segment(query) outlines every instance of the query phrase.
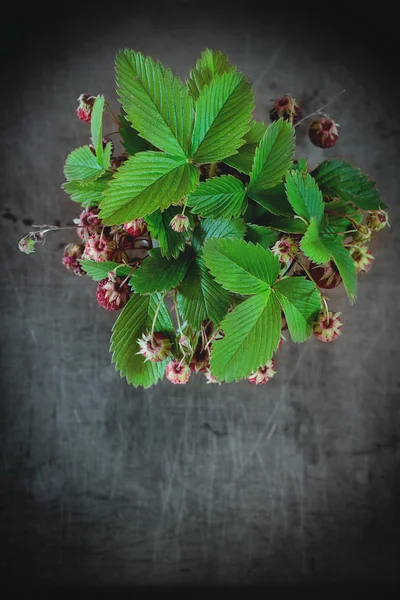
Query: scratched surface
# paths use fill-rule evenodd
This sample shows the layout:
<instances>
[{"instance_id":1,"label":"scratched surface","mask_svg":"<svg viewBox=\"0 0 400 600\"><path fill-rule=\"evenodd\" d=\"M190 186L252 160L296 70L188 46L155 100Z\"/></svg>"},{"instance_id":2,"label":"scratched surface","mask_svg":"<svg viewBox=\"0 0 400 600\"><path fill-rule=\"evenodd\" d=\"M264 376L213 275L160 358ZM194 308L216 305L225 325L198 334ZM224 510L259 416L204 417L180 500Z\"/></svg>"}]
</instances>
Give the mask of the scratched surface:
<instances>
[{"instance_id":1,"label":"scratched surface","mask_svg":"<svg viewBox=\"0 0 400 600\"><path fill-rule=\"evenodd\" d=\"M390 80L377 62L366 67L362 49L336 57L278 27L260 27L256 18L249 18L224 26L201 15L188 34L183 21L130 15L114 15L113 25L87 31L83 40L67 28L45 58L41 55L24 74L22 93L15 94L2 110L2 215L2 268L1 281L2 381L0 457L1 578L26 582L124 584L241 583L388 580L398 579L400 523L399 450L399 297L398 260L399 244L398 125L385 118L383 97L390 92L399 100ZM115 107L113 59L117 47L135 47L164 61L180 75L185 76L203 46L221 47L255 82L258 119L266 119L269 99L288 91L300 99L309 113L345 87L347 91L330 110L342 127L338 149L324 153L307 142L305 130L298 133L298 156L308 154L311 167L327 156L339 156L357 164L378 181L385 201L392 206L392 228L373 241L374 265L369 275L360 279L358 301L351 310L341 289L332 293L334 310L343 311L344 335L332 345L321 345L315 338L300 346L285 342L277 360L278 375L265 387L237 384L210 386L199 376L183 388L164 382L149 391L131 389L115 372L108 355L109 333L115 317L102 310L94 300L95 282L68 274L60 264L61 246L74 238L67 232L55 235L31 258L18 253L15 245L31 223L68 222L77 215L77 208L60 189L64 159L69 150L87 141L85 126L74 119L75 101L81 92L105 93Z\"/></svg>"}]
</instances>

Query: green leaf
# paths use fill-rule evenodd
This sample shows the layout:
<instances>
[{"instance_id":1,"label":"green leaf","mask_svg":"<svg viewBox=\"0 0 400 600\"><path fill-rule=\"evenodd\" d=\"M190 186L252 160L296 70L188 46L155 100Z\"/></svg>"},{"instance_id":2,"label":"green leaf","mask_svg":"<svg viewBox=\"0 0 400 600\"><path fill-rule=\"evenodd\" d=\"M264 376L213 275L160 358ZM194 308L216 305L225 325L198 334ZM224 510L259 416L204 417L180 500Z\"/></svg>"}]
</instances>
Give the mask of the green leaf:
<instances>
[{"instance_id":1,"label":"green leaf","mask_svg":"<svg viewBox=\"0 0 400 600\"><path fill-rule=\"evenodd\" d=\"M71 199L75 202L82 204L85 208L97 206L103 198L103 194L111 178L111 175L104 175L104 176L94 181L87 183L83 183L76 181L64 182L61 187L66 193L70 195Z\"/></svg>"},{"instance_id":2,"label":"green leaf","mask_svg":"<svg viewBox=\"0 0 400 600\"><path fill-rule=\"evenodd\" d=\"M117 83L121 103L134 128L146 139L156 147L173 155L184 156L188 155L194 120L194 112L193 101L179 78L174 76L170 70L164 68L160 62L154 62L151 58L133 50L125 49L117 54L116 61Z\"/></svg>"},{"instance_id":3,"label":"green leaf","mask_svg":"<svg viewBox=\"0 0 400 600\"><path fill-rule=\"evenodd\" d=\"M170 223L174 216L181 213L181 208L177 207L171 207L162 212L158 210L146 217L146 220L148 227L153 239L156 239L160 248L162 256L177 258L180 252L184 250L187 236L185 233L176 232L171 228Z\"/></svg>"},{"instance_id":4,"label":"green leaf","mask_svg":"<svg viewBox=\"0 0 400 600\"><path fill-rule=\"evenodd\" d=\"M206 268L203 260L199 257L193 260L179 288L179 293L177 297L178 307L183 319L192 327L198 330L205 319L211 319L217 327L225 315L230 305L231 299L231 294L222 288L212 277Z\"/></svg>"},{"instance_id":5,"label":"green leaf","mask_svg":"<svg viewBox=\"0 0 400 600\"><path fill-rule=\"evenodd\" d=\"M307 172L308 165L307 164L307 159L305 158L300 158L297 162L293 167L294 170L305 173Z\"/></svg>"},{"instance_id":6,"label":"green leaf","mask_svg":"<svg viewBox=\"0 0 400 600\"><path fill-rule=\"evenodd\" d=\"M281 323L281 311L277 299L270 288L245 300L226 316L221 325L225 335L223 339L213 342L211 354L211 370L213 375L219 379L228 382L236 381L249 376L251 372L266 364L276 350L280 339Z\"/></svg>"},{"instance_id":7,"label":"green leaf","mask_svg":"<svg viewBox=\"0 0 400 600\"><path fill-rule=\"evenodd\" d=\"M326 249L323 242L320 238L319 231L319 227L315 217L311 217L310 224L300 243L301 249L308 258L317 263L324 263L330 260L330 253Z\"/></svg>"},{"instance_id":8,"label":"green leaf","mask_svg":"<svg viewBox=\"0 0 400 600\"><path fill-rule=\"evenodd\" d=\"M214 78L201 92L196 105L196 116L193 135L191 155L196 163L208 163L220 161L234 153L244 142L243 137L248 130L252 111L254 107L254 96L249 82L244 76L234 71L230 71Z\"/></svg>"},{"instance_id":9,"label":"green leaf","mask_svg":"<svg viewBox=\"0 0 400 600\"><path fill-rule=\"evenodd\" d=\"M331 256L338 269L350 301L350 305L355 303L357 291L357 275L355 262L351 256L349 251L344 247L341 239L338 239L338 236L321 235L324 246Z\"/></svg>"},{"instance_id":10,"label":"green leaf","mask_svg":"<svg viewBox=\"0 0 400 600\"><path fill-rule=\"evenodd\" d=\"M247 208L246 191L242 182L238 179L230 175L221 175L223 176L211 178L199 184L195 190L188 197L187 205L192 208L192 212L200 215L204 217L219 218L223 218L228 219L232 217L239 217Z\"/></svg>"},{"instance_id":11,"label":"green leaf","mask_svg":"<svg viewBox=\"0 0 400 600\"><path fill-rule=\"evenodd\" d=\"M297 172L293 170L287 176L285 186L288 199L296 214L309 221L313 216L319 226L324 212L324 205L321 192L311 174L305 174L301 172Z\"/></svg>"},{"instance_id":12,"label":"green leaf","mask_svg":"<svg viewBox=\"0 0 400 600\"><path fill-rule=\"evenodd\" d=\"M183 157L178 157L158 152L149 151L142 153L137 153L124 162L108 186L100 206L100 216L104 224L116 225L139 218L145 217L159 209L164 209L177 202L185 195L191 192L194 188L199 176L198 170Z\"/></svg>"},{"instance_id":13,"label":"green leaf","mask_svg":"<svg viewBox=\"0 0 400 600\"><path fill-rule=\"evenodd\" d=\"M252 169L256 149L266 131L266 125L261 122L253 121L249 130L244 136L245 144L238 149L237 153L224 159L224 162L232 167L245 174L249 175Z\"/></svg>"},{"instance_id":14,"label":"green leaf","mask_svg":"<svg viewBox=\"0 0 400 600\"><path fill-rule=\"evenodd\" d=\"M147 296L133 295L123 309L114 325L111 340L112 361L122 377L126 377L128 383L146 388L154 384L164 376L166 361L155 363L145 360L142 355L138 354L139 346L137 341L146 331L150 330L157 307L161 299L161 295L157 293ZM161 303L156 322L156 331L166 333L172 340L174 333L174 327L164 302Z\"/></svg>"},{"instance_id":15,"label":"green leaf","mask_svg":"<svg viewBox=\"0 0 400 600\"><path fill-rule=\"evenodd\" d=\"M196 64L195 68L192 68L190 72L190 77L186 83L193 98L197 99L204 86L208 84L217 76L236 69L229 62L228 56L219 50L212 50L207 48L202 53Z\"/></svg>"},{"instance_id":16,"label":"green leaf","mask_svg":"<svg viewBox=\"0 0 400 600\"><path fill-rule=\"evenodd\" d=\"M258 192L252 191L248 192L250 197L268 211L279 216L290 216L294 214L293 209L287 198L284 183L282 183L275 187Z\"/></svg>"},{"instance_id":17,"label":"green leaf","mask_svg":"<svg viewBox=\"0 0 400 600\"><path fill-rule=\"evenodd\" d=\"M245 233L246 227L245 222L241 219L211 219L207 218L200 221L195 228L192 239L193 246L196 252L200 252L205 240L212 238L243 238Z\"/></svg>"},{"instance_id":18,"label":"green leaf","mask_svg":"<svg viewBox=\"0 0 400 600\"><path fill-rule=\"evenodd\" d=\"M166 292L176 287L184 278L190 263L190 255L188 251L179 255L177 259L169 259L163 257L159 248L155 248L149 251L149 256L144 260L139 268L135 270L130 280L130 287L137 293L142 294L158 292Z\"/></svg>"},{"instance_id":19,"label":"green leaf","mask_svg":"<svg viewBox=\"0 0 400 600\"><path fill-rule=\"evenodd\" d=\"M102 151L101 158L98 158L98 161L102 166L106 171L110 166L110 164L112 152L113 147L111 142L108 142Z\"/></svg>"},{"instance_id":20,"label":"green leaf","mask_svg":"<svg viewBox=\"0 0 400 600\"><path fill-rule=\"evenodd\" d=\"M100 165L104 168L103 153L102 128L102 122L104 106L105 101L104 96L100 95L96 97L93 107L91 117L91 133L93 144L96 154L97 159Z\"/></svg>"},{"instance_id":21,"label":"green leaf","mask_svg":"<svg viewBox=\"0 0 400 600\"><path fill-rule=\"evenodd\" d=\"M98 162L95 155L87 145L78 148L71 152L67 157L64 169L65 177L70 181L74 181L89 182L93 181L99 177L104 173L104 169Z\"/></svg>"},{"instance_id":22,"label":"green leaf","mask_svg":"<svg viewBox=\"0 0 400 600\"><path fill-rule=\"evenodd\" d=\"M330 201L324 203L325 214L328 216L329 226L333 231L340 232L344 232L350 228L353 229L351 222L343 215L346 215L360 224L362 221L362 213L352 204L340 200L338 201Z\"/></svg>"},{"instance_id":23,"label":"green leaf","mask_svg":"<svg viewBox=\"0 0 400 600\"><path fill-rule=\"evenodd\" d=\"M151 144L148 143L144 138L140 137L139 132L130 125L128 121L124 115L120 115L119 120L121 127L119 128L119 132L121 136L123 145L126 151L131 155L151 149Z\"/></svg>"},{"instance_id":24,"label":"green leaf","mask_svg":"<svg viewBox=\"0 0 400 600\"><path fill-rule=\"evenodd\" d=\"M313 322L320 311L321 307L320 295L315 285L310 281L303 277L287 277L282 279L276 283L273 289L285 314L291 337L294 342L303 342L311 335Z\"/></svg>"},{"instance_id":25,"label":"green leaf","mask_svg":"<svg viewBox=\"0 0 400 600\"><path fill-rule=\"evenodd\" d=\"M347 202L352 202L361 209L368 210L375 210L388 208L381 199L378 191L375 187L375 182L369 179L368 175L364 174L358 169L353 167L347 162L335 159L322 162L311 174L315 179L319 187L324 195L334 198L339 198Z\"/></svg>"},{"instance_id":26,"label":"green leaf","mask_svg":"<svg viewBox=\"0 0 400 600\"><path fill-rule=\"evenodd\" d=\"M90 260L80 259L79 261L84 271L95 281L99 281L108 277L108 273L113 270L117 269L116 274L118 277L125 278L129 276L132 272L132 268L123 264L119 264L115 262L111 261L97 262Z\"/></svg>"},{"instance_id":27,"label":"green leaf","mask_svg":"<svg viewBox=\"0 0 400 600\"><path fill-rule=\"evenodd\" d=\"M255 152L253 168L250 177L250 183L248 188L249 196L256 192L261 192L268 188L273 188L282 182L287 172L293 164L294 150L295 143L294 136L294 128L290 122L280 119L269 125L258 147Z\"/></svg>"},{"instance_id":28,"label":"green leaf","mask_svg":"<svg viewBox=\"0 0 400 600\"><path fill-rule=\"evenodd\" d=\"M268 249L264 249L261 245L256 246L243 240L221 238L207 240L204 245L203 254L206 265L218 283L231 292L245 295L254 294L265 291L275 282L280 270L279 259Z\"/></svg>"},{"instance_id":29,"label":"green leaf","mask_svg":"<svg viewBox=\"0 0 400 600\"><path fill-rule=\"evenodd\" d=\"M307 224L300 219L292 217L274 216L276 215L268 215L266 219L265 218L265 223L267 226L282 232L291 233L297 233L301 234L306 232L307 228Z\"/></svg>"},{"instance_id":30,"label":"green leaf","mask_svg":"<svg viewBox=\"0 0 400 600\"><path fill-rule=\"evenodd\" d=\"M254 244L258 244L264 248L268 248L274 244L278 237L277 232L270 228L258 225L247 223L246 236L246 240Z\"/></svg>"}]
</instances>

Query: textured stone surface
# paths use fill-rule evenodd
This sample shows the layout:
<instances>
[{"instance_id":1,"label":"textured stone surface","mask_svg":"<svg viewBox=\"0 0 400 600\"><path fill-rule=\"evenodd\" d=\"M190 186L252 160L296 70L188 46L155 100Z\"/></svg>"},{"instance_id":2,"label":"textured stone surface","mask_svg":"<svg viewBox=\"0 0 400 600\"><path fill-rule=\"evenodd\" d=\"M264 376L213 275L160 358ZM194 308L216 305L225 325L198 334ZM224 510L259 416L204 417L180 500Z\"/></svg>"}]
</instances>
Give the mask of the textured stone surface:
<instances>
[{"instance_id":1,"label":"textured stone surface","mask_svg":"<svg viewBox=\"0 0 400 600\"><path fill-rule=\"evenodd\" d=\"M189 33L185 31L186 20L152 14L113 13L111 25L104 20L94 28L65 27L50 50L38 42L36 55L28 56L21 85L11 87L11 101L3 102L1 161L3 169L1 236L2 401L0 411L1 577L32 582L95 584L249 583L322 581L391 580L398 578L399 504L399 299L398 258L399 245L398 122L387 120L385 98L392 93L391 107L398 105L399 93L378 60L367 64L361 47L335 53L289 26L263 23L255 16L224 22L206 17L200 9ZM87 141L87 128L75 118L76 99L81 92L104 93L115 107L113 60L116 49L131 46L160 59L184 77L204 46L220 47L254 80L258 118L267 120L270 99L290 91L309 113L343 89L347 90L329 110L342 127L337 148L324 152L310 145L305 128L298 132L298 156L308 155L311 167L326 157L338 156L355 163L378 181L384 199L391 207L391 229L383 231L371 244L376 259L369 275L359 279L359 299L351 310L342 290L332 292L333 309L343 311L343 336L330 346L313 339L302 345L285 343L277 361L278 374L268 385L258 388L245 383L211 387L199 376L182 389L165 382L148 391L131 389L115 372L108 353L110 329L115 318L95 303L95 282L68 274L61 264L61 247L74 239L68 232L53 235L31 258L19 253L15 246L30 224L72 220L79 210L61 190L63 162L69 150Z\"/></svg>"}]
</instances>

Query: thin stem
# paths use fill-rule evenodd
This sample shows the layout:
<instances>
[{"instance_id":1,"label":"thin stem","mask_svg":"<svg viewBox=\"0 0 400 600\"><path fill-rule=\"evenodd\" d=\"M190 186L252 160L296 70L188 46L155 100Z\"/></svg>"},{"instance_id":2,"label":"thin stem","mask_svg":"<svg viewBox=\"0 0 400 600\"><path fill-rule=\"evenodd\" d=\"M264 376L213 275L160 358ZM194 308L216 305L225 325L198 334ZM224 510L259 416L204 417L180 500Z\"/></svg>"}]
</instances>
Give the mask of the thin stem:
<instances>
[{"instance_id":1,"label":"thin stem","mask_svg":"<svg viewBox=\"0 0 400 600\"><path fill-rule=\"evenodd\" d=\"M163 293L161 297L156 309L152 325L151 332L151 338L153 344L154 342L154 333L155 325L159 310L160 310L161 305L164 300L166 293Z\"/></svg>"},{"instance_id":2,"label":"thin stem","mask_svg":"<svg viewBox=\"0 0 400 600\"><path fill-rule=\"evenodd\" d=\"M295 126L296 127L297 127L306 120L311 117L315 115L320 114L322 110L332 103L347 90L343 89L326 103L323 105L318 109L302 118Z\"/></svg>"},{"instance_id":3,"label":"thin stem","mask_svg":"<svg viewBox=\"0 0 400 600\"><path fill-rule=\"evenodd\" d=\"M178 329L179 334L181 335L181 325L178 307L176 299L177 297L177 293L175 290L174 296L173 303L174 301L174 306L176 314L177 323Z\"/></svg>"},{"instance_id":4,"label":"thin stem","mask_svg":"<svg viewBox=\"0 0 400 600\"><path fill-rule=\"evenodd\" d=\"M215 163L210 163L209 170L209 178L214 177L216 172L217 164L217 162L213 162Z\"/></svg>"},{"instance_id":5,"label":"thin stem","mask_svg":"<svg viewBox=\"0 0 400 600\"><path fill-rule=\"evenodd\" d=\"M108 102L105 102L105 104L107 108L110 112L112 116L112 120L115 122L118 127L120 127L120 124L118 119Z\"/></svg>"},{"instance_id":6,"label":"thin stem","mask_svg":"<svg viewBox=\"0 0 400 600\"><path fill-rule=\"evenodd\" d=\"M122 288L122 287L127 281L131 276L133 272L137 267L137 265L136 265L132 267L130 272L126 277L121 283L119 287ZM117 267L116 267L115 271L119 268ZM120 264L119 266L121 266Z\"/></svg>"}]
</instances>

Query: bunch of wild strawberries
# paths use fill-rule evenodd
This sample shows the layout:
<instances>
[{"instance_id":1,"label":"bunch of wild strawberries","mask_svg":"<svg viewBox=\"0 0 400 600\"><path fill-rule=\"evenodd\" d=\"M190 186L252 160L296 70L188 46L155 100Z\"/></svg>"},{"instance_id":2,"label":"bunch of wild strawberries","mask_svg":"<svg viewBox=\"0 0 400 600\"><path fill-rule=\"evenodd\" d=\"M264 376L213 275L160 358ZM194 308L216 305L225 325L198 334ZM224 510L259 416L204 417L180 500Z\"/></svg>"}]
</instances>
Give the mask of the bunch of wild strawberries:
<instances>
[{"instance_id":1,"label":"bunch of wild strawberries","mask_svg":"<svg viewBox=\"0 0 400 600\"><path fill-rule=\"evenodd\" d=\"M97 262L113 261L119 265L124 264L133 271L147 255L152 246L152 240L145 219L138 219L119 226L110 227L102 225L97 207L89 207L81 212L80 216L74 220L79 242L69 244L65 247L62 261L66 268L78 276L86 275L79 259L86 259ZM179 346L184 357L188 354L192 357L189 365L174 358L166 365L166 378L174 384L187 384L192 372L203 372L209 383L221 383L210 373L209 362L210 345L213 340L223 337L223 331L215 331L212 322L204 323L201 338L194 349L188 337L181 335ZM349 236L348 250L355 261L357 273L368 273L374 259L368 247L372 234L388 225L388 215L386 211L369 211L365 224L353 222L354 230ZM123 308L132 293L127 282L131 273L126 278L118 277L115 271L110 270L107 277L98 283L96 298L101 307L109 311L117 311ZM300 253L299 236L282 233L271 249L286 269L287 274L291 269L294 276L305 274L296 261L296 257ZM172 344L168 337L162 333L151 331L138 340L141 354L151 362L161 362L172 355ZM321 117L312 121L308 133L311 142L321 148L333 148L339 137L338 124L326 115L320 113ZM313 333L321 342L331 342L340 336L342 325L340 314L329 311L325 301L325 307L313 325ZM305 275L321 289L332 289L343 283L334 261L321 265L310 262ZM302 111L295 99L288 95L275 101L270 112L271 121L283 118L297 125L302 119ZM267 383L275 374L275 363L273 358L248 377L249 382L257 385ZM90 124L94 98L81 94L77 111L78 119ZM33 252L34 243L43 238L44 230L27 235L20 241L20 249L26 253ZM187 216L177 214L169 224L174 231L185 232L191 227ZM128 157L127 153L112 158L112 167L116 170ZM282 314L282 331L287 329L286 319ZM286 338L281 332L280 348ZM104 144L110 141L104 137Z\"/></svg>"}]
</instances>

